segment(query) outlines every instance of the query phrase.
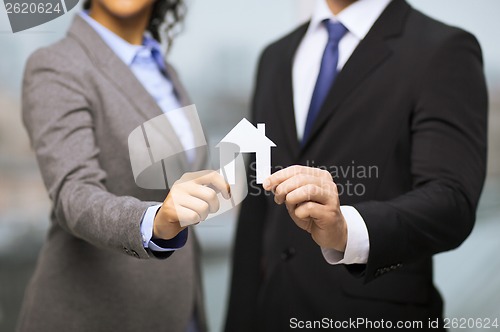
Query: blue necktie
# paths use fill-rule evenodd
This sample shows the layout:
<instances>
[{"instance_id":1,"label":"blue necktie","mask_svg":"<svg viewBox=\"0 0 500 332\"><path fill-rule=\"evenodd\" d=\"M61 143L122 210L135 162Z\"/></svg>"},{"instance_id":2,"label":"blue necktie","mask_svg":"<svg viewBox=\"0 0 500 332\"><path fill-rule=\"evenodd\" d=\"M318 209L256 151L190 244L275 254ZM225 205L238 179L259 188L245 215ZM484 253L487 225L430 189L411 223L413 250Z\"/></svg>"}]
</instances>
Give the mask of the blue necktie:
<instances>
[{"instance_id":1,"label":"blue necktie","mask_svg":"<svg viewBox=\"0 0 500 332\"><path fill-rule=\"evenodd\" d=\"M324 20L323 23L326 27L328 32L328 41L324 51L318 76L311 100L302 141L302 145L304 145L310 134L315 121L337 75L337 69L339 54L338 44L347 31L347 29L339 22L333 22L330 20Z\"/></svg>"}]
</instances>

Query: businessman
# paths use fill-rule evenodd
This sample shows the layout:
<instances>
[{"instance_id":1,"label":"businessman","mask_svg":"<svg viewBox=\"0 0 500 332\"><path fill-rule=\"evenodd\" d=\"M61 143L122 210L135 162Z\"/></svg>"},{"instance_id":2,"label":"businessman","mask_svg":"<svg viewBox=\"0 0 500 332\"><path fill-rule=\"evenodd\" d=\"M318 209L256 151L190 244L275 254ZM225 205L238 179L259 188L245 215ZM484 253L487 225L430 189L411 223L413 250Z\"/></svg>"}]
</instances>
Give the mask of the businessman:
<instances>
[{"instance_id":1,"label":"businessman","mask_svg":"<svg viewBox=\"0 0 500 332\"><path fill-rule=\"evenodd\" d=\"M399 322L425 328L432 322L442 327L443 302L433 283L432 255L458 247L472 231L478 201L485 177L486 155L487 98L480 46L471 34L436 21L413 9L403 0L318 0L311 20L265 49L260 59L252 113L254 122L266 123L268 136L280 147L273 152L272 161L276 171L263 184L265 191L251 183L251 191L241 209L234 249L232 284L225 331L285 331L302 326L368 329L383 322L397 328ZM350 320L360 319L358 325L345 325Z\"/></svg>"}]
</instances>

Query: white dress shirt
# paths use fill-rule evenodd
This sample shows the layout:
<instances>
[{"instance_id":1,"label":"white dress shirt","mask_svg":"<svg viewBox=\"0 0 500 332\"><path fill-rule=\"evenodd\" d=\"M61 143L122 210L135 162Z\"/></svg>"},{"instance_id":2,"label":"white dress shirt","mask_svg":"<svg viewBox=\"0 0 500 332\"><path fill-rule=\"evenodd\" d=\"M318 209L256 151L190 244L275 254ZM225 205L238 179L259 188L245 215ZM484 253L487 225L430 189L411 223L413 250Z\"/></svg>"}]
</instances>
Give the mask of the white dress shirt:
<instances>
[{"instance_id":1,"label":"white dress shirt","mask_svg":"<svg viewBox=\"0 0 500 332\"><path fill-rule=\"evenodd\" d=\"M358 0L342 11L338 15L334 15L329 8L326 0L317 0L315 8L307 31L298 48L294 59L292 71L292 78L296 127L299 142L303 137L308 111L320 68L322 58L328 39L328 33L322 21L326 19L341 23L349 30L339 42L339 58L337 67L340 72L360 42L367 34L391 0ZM363 218L355 208L350 206L341 206L341 211L347 223L348 233L347 245L344 253L331 249L322 249L323 257L331 264L363 264L367 262L370 248L368 232Z\"/></svg>"}]
</instances>

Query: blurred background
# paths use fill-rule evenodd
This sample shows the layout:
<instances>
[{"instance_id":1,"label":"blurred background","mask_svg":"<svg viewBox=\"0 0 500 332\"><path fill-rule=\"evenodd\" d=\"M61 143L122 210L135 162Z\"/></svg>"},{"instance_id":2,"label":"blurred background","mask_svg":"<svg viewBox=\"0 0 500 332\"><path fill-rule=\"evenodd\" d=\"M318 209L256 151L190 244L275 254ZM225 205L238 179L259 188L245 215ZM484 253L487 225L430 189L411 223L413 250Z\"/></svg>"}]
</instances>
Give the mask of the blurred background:
<instances>
[{"instance_id":1,"label":"blurred background","mask_svg":"<svg viewBox=\"0 0 500 332\"><path fill-rule=\"evenodd\" d=\"M286 33L309 17L314 0L210 0L189 0L188 14L183 31L178 37L169 56L172 63L176 66L198 109L206 133L212 146L248 113L258 55L265 45ZM35 265L37 255L46 233L50 205L20 118L20 89L24 63L30 53L61 38L65 33L77 9L51 22L24 32L12 34L4 7L0 5L0 181L0 331L13 331L24 291ZM500 251L500 130L500 46L498 42L500 1L496 0L469 1L465 0L409 0L412 5L431 16L474 33L482 45L490 94L489 163L488 176L481 202L476 226L471 236L459 249L435 256L436 282L445 299L446 318L500 318L500 261L497 256ZM225 313L230 270L230 251L234 235L236 210L206 224L198 225L197 230L203 249L203 266L206 300L211 332L221 331Z\"/></svg>"}]
</instances>

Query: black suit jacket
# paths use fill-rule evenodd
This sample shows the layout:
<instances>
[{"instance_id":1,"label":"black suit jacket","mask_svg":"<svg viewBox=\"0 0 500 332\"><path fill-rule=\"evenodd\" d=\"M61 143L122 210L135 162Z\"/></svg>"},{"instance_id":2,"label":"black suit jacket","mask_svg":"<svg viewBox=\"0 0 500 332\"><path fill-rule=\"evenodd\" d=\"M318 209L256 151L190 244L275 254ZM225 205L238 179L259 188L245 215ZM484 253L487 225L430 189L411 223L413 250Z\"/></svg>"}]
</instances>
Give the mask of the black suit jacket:
<instances>
[{"instance_id":1,"label":"black suit jacket","mask_svg":"<svg viewBox=\"0 0 500 332\"><path fill-rule=\"evenodd\" d=\"M477 204L485 177L486 157L487 98L480 46L471 34L438 22L413 9L404 0L393 0L356 49L338 76L315 123L311 138L302 149L296 137L291 78L293 56L307 29L305 24L263 51L259 66L253 106L253 121L266 123L267 136L278 145L271 156L275 169L295 164L329 167L343 192L340 196L341 205L353 205L360 213L367 226L370 242L370 252L367 265L333 266L326 262L317 244L291 220L284 206L279 206L253 183L241 210L235 243L233 275L226 327L226 332L257 331L284 331L290 328L290 319L308 320L361 318L394 320L420 320L426 325L428 319L442 317L442 300L433 285L432 255L458 247L473 229Z\"/></svg>"}]
</instances>

